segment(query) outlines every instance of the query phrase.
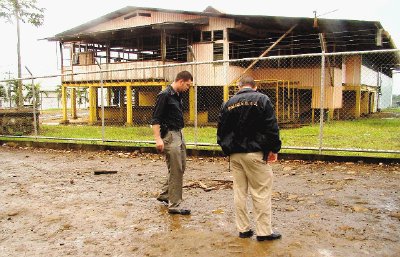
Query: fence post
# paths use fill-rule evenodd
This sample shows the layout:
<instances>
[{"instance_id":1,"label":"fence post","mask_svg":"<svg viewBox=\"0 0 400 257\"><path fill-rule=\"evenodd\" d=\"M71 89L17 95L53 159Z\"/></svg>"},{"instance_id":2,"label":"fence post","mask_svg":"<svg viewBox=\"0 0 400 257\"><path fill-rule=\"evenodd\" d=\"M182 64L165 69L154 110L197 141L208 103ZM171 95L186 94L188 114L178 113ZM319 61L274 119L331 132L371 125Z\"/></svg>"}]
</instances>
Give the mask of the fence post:
<instances>
[{"instance_id":1,"label":"fence post","mask_svg":"<svg viewBox=\"0 0 400 257\"><path fill-rule=\"evenodd\" d=\"M32 95L33 109L34 127L34 132L35 138L36 140L38 135L37 132L37 126L36 109L36 92L35 88L33 75L30 70L29 70L27 66L25 66L26 69L31 76L32 78Z\"/></svg>"},{"instance_id":2,"label":"fence post","mask_svg":"<svg viewBox=\"0 0 400 257\"><path fill-rule=\"evenodd\" d=\"M106 141L105 140L105 130L104 113L104 101L103 84L103 74L101 66L98 61L99 60L95 59L96 63L98 66L100 70L100 81L101 95L100 93L101 101L101 115L102 133L102 142Z\"/></svg>"},{"instance_id":3,"label":"fence post","mask_svg":"<svg viewBox=\"0 0 400 257\"><path fill-rule=\"evenodd\" d=\"M193 79L194 79L193 83L195 91L195 111L194 124L195 128L194 139L195 146L197 149L198 139L198 91L197 74L198 64L195 64L194 74Z\"/></svg>"},{"instance_id":4,"label":"fence post","mask_svg":"<svg viewBox=\"0 0 400 257\"><path fill-rule=\"evenodd\" d=\"M323 49L321 57L321 75L320 94L320 119L319 138L319 154L322 154L323 136L324 116L324 99L325 91L324 93L325 83L325 52Z\"/></svg>"},{"instance_id":5,"label":"fence post","mask_svg":"<svg viewBox=\"0 0 400 257\"><path fill-rule=\"evenodd\" d=\"M198 64L196 62L196 57L193 49L192 46L188 46L188 51L191 55L195 63L193 64L192 65L192 73L193 79L192 83L194 88L194 142L195 148L197 148L198 142L198 97L197 78L196 80L197 72L197 68ZM192 100L189 100L189 104L190 106L190 101ZM193 66L194 64L194 68L193 70Z\"/></svg>"}]
</instances>

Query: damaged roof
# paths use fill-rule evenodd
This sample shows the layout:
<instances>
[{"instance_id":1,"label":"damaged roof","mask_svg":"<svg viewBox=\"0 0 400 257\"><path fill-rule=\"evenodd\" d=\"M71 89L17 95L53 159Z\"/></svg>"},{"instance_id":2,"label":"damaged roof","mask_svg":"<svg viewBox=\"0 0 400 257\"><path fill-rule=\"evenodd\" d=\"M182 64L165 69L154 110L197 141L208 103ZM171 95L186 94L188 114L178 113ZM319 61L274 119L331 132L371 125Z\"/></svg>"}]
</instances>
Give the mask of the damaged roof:
<instances>
[{"instance_id":1,"label":"damaged roof","mask_svg":"<svg viewBox=\"0 0 400 257\"><path fill-rule=\"evenodd\" d=\"M202 12L163 9L157 8L141 7L127 6L83 24L55 35L56 36L45 38L50 41L59 41L63 42L72 41L79 41L86 37L92 40L99 39L103 39L111 35L115 32L128 30L133 31L141 31L146 28L153 29L168 28L168 25L176 25L183 29L190 29L198 25L202 25L201 22L206 23L200 19L197 24L196 21L185 21L157 23L138 27L122 28L105 31L91 32L84 32L95 26L136 11L146 11L181 14L194 15L200 16L206 19L210 17L217 17L234 19L236 23L251 27L251 28L273 33L283 33L296 24L296 28L292 31L294 35L305 35L319 33L327 33L361 31L376 31L381 30L383 39L387 42L386 46L376 49L397 49L388 32L384 31L380 21L366 21L338 19L324 19L318 18L318 28L314 27L315 18L253 15L236 15L223 13L210 6ZM373 42L374 37L370 38Z\"/></svg>"}]
</instances>

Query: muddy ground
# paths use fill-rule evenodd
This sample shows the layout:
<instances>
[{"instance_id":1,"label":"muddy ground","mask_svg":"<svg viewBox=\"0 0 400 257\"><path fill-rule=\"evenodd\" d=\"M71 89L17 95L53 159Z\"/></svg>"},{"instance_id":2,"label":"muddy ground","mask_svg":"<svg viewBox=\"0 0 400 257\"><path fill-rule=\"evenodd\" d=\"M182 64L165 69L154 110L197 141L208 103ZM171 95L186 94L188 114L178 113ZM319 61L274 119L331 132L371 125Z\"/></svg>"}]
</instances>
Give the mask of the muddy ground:
<instances>
[{"instance_id":1,"label":"muddy ground","mask_svg":"<svg viewBox=\"0 0 400 257\"><path fill-rule=\"evenodd\" d=\"M232 178L225 158L189 158L184 184L185 207L191 208L192 216L173 216L168 214L165 206L154 199L166 175L166 168L161 156L136 153L63 151L4 146L0 147L0 256L225 256L400 256L400 165L369 165L361 163L337 163L290 161L281 161L273 166L275 177L273 200L273 227L283 234L282 240L271 242L257 242L254 237L250 239L239 239L234 224ZM94 175L94 171L115 171L118 173Z\"/></svg>"}]
</instances>

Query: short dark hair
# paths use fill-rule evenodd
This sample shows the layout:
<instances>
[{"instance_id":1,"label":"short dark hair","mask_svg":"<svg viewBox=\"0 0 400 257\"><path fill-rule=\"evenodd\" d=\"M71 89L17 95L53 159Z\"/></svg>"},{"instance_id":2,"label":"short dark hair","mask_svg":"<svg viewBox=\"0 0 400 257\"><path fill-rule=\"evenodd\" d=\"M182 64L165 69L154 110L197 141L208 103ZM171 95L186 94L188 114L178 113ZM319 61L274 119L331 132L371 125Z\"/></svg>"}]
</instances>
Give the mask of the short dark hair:
<instances>
[{"instance_id":1,"label":"short dark hair","mask_svg":"<svg viewBox=\"0 0 400 257\"><path fill-rule=\"evenodd\" d=\"M180 72L176 75L175 82L176 80L176 82L182 79L184 81L189 81L189 80L193 81L193 77L191 73L187 71L182 71Z\"/></svg>"},{"instance_id":2,"label":"short dark hair","mask_svg":"<svg viewBox=\"0 0 400 257\"><path fill-rule=\"evenodd\" d=\"M253 89L255 86L255 82L253 78L250 76L247 75L243 76L239 82L239 86L242 87L248 85L250 85Z\"/></svg>"}]
</instances>

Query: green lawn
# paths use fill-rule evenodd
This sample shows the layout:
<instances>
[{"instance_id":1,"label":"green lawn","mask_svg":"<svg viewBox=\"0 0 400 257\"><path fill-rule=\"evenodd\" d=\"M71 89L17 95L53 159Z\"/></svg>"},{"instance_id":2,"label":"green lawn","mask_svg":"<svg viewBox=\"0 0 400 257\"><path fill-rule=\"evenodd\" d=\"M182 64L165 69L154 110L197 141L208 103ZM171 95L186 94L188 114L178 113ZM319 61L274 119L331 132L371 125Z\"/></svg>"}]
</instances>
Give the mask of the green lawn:
<instances>
[{"instance_id":1,"label":"green lawn","mask_svg":"<svg viewBox=\"0 0 400 257\"><path fill-rule=\"evenodd\" d=\"M400 107L395 107L391 108L383 109L382 112L387 113L400 113Z\"/></svg>"},{"instance_id":2,"label":"green lawn","mask_svg":"<svg viewBox=\"0 0 400 257\"><path fill-rule=\"evenodd\" d=\"M363 119L352 121L338 121L325 124L323 134L323 147L346 148L358 148L375 149L400 150L400 119L396 118L379 119ZM40 125L40 136L72 138L101 138L102 131L100 126L64 125ZM294 129L281 129L281 136L284 146L295 146L318 147L319 141L319 125L310 125ZM152 132L151 128L146 126L138 127L128 127L106 126L105 131L105 138L108 140L153 140ZM212 127L202 127L197 129L197 141L200 143L216 143L216 128ZM183 130L187 142L194 142L195 136L195 129L192 127L188 127Z\"/></svg>"}]
</instances>

